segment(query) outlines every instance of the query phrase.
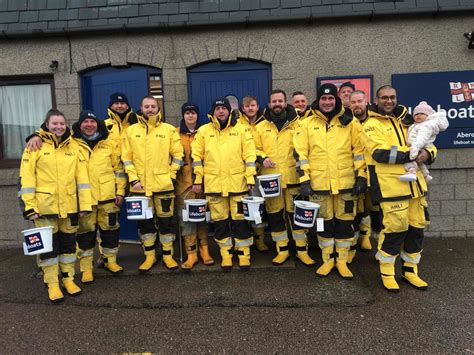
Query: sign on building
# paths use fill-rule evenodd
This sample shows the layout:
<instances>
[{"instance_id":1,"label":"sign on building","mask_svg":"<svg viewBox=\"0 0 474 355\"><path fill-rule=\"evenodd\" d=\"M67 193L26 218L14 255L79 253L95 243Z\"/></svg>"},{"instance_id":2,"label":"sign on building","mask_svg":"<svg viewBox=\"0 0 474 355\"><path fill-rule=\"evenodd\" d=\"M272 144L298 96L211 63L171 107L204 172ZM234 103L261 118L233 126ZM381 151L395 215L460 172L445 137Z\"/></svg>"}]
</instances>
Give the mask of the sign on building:
<instances>
[{"instance_id":1,"label":"sign on building","mask_svg":"<svg viewBox=\"0 0 474 355\"><path fill-rule=\"evenodd\" d=\"M436 140L435 145L439 148L463 148L474 147L474 71L455 71L451 72L434 72L428 73L392 74L392 86L396 88L399 103L405 105L412 112L413 108L421 101L427 101L437 112L441 109L446 110L450 126L447 131L440 133Z\"/></svg>"}]
</instances>

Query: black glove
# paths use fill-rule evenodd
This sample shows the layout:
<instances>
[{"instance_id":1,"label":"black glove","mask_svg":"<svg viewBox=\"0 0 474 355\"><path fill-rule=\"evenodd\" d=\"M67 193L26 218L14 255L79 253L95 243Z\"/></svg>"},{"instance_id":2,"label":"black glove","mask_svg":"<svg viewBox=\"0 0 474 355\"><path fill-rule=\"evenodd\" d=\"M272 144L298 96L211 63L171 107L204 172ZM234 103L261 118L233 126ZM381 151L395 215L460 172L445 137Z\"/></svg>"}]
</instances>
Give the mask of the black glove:
<instances>
[{"instance_id":1,"label":"black glove","mask_svg":"<svg viewBox=\"0 0 474 355\"><path fill-rule=\"evenodd\" d=\"M364 193L367 191L367 179L363 177L358 176L357 178L356 176L356 180L351 193L352 196Z\"/></svg>"},{"instance_id":2,"label":"black glove","mask_svg":"<svg viewBox=\"0 0 474 355\"><path fill-rule=\"evenodd\" d=\"M311 196L313 193L313 191L311 187L310 181L306 181L306 182L301 183L300 188L300 194L303 196Z\"/></svg>"}]
</instances>

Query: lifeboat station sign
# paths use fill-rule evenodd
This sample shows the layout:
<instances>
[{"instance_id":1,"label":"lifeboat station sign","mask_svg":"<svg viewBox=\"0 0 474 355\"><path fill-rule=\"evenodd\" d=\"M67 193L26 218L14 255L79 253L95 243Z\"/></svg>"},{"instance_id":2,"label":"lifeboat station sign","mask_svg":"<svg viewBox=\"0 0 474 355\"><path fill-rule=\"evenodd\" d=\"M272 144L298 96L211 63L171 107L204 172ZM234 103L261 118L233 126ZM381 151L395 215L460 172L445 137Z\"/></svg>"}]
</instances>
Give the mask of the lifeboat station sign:
<instances>
[{"instance_id":1,"label":"lifeboat station sign","mask_svg":"<svg viewBox=\"0 0 474 355\"><path fill-rule=\"evenodd\" d=\"M398 103L407 106L410 113L420 101L426 101L437 111L444 108L447 112L449 127L446 131L439 134L435 142L436 148L470 148L474 147L474 71L455 71L451 72L440 72L397 74L392 74L392 86L397 89Z\"/></svg>"}]
</instances>

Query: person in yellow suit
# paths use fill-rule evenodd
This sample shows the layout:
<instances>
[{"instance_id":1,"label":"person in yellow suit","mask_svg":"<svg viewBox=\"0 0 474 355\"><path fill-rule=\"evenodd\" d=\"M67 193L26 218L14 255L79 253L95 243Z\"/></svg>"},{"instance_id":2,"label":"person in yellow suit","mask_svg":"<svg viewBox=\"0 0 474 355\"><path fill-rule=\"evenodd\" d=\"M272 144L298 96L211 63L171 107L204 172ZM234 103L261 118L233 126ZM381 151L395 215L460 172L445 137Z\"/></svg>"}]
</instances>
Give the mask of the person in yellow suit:
<instances>
[{"instance_id":1,"label":"person in yellow suit","mask_svg":"<svg viewBox=\"0 0 474 355\"><path fill-rule=\"evenodd\" d=\"M335 266L340 274L344 279L352 279L353 275L347 265L349 252L354 236L354 230L352 225L356 212L357 194L365 193L367 186L366 170L363 148L360 141L361 125L349 109L345 109L337 93L337 88L332 84L324 84L318 89L316 101L312 105L313 115L300 122L300 127L294 137L295 150L298 157L297 164L300 170L301 194L310 196L310 200L320 205L319 214L324 220L324 231L318 233L318 240L322 253L323 264L316 271L317 276L326 277Z\"/></svg>"},{"instance_id":2,"label":"person in yellow suit","mask_svg":"<svg viewBox=\"0 0 474 355\"><path fill-rule=\"evenodd\" d=\"M152 96L147 96L142 99L141 106L142 115L138 116L138 122L128 127L122 136L122 160L129 179L131 195L150 197L154 213L156 215L159 227L159 239L162 246L163 262L168 269L173 270L178 268L178 263L173 259L175 234L172 219L174 211L174 183L178 171L183 164L183 149L178 132L174 126L164 122L156 99ZM138 221L138 226L146 260L138 267L141 274L148 271L157 263L155 246L157 235L154 219Z\"/></svg>"},{"instance_id":3,"label":"person in yellow suit","mask_svg":"<svg viewBox=\"0 0 474 355\"><path fill-rule=\"evenodd\" d=\"M229 101L225 98L218 98L213 103L209 114L210 122L200 127L191 146L194 178L192 190L196 193L204 191L215 227L215 233L214 237L220 248L220 253L222 258L221 265L224 271L230 271L233 265L232 258L233 236L241 270L245 271L251 266L250 255L250 247L254 242L248 222L244 220L243 207L241 200L255 185L256 161L255 145L251 134L247 128L237 122L238 115L235 111L231 113L231 107Z\"/></svg>"},{"instance_id":4,"label":"person in yellow suit","mask_svg":"<svg viewBox=\"0 0 474 355\"><path fill-rule=\"evenodd\" d=\"M177 201L178 214L185 206L184 199L204 198L203 194L197 194L191 191L193 182L192 179L191 144L196 134L199 127L198 119L199 109L197 105L191 102L187 102L182 105L182 114L183 118L177 128L184 150L184 165L177 175L175 190ZM208 227L206 221L197 223L191 222L185 222L181 219L179 222L181 226L181 235L184 240L187 255L187 259L181 266L182 269L187 270L192 269L198 261L197 253L199 249L199 254L202 260L205 265L213 265L214 261L209 252L208 243ZM197 244L199 239L199 248Z\"/></svg>"},{"instance_id":5,"label":"person in yellow suit","mask_svg":"<svg viewBox=\"0 0 474 355\"><path fill-rule=\"evenodd\" d=\"M307 230L294 224L293 220L294 206L294 200L299 194L299 177L296 170L293 141L294 135L299 125L300 119L297 112L293 106L287 104L286 93L282 90L276 89L271 92L268 105L263 114L264 120L258 123L255 129L254 138L257 151L257 160L261 165L260 174L281 174L282 193L278 196L265 198L265 207L273 241L276 242L277 254L272 261L274 265L281 265L289 259L289 239L284 214L288 214L293 237L297 252L296 257L306 266L314 265L315 261L308 254Z\"/></svg>"},{"instance_id":6,"label":"person in yellow suit","mask_svg":"<svg viewBox=\"0 0 474 355\"><path fill-rule=\"evenodd\" d=\"M261 111L256 97L248 95L242 98L242 104L239 112L240 114L238 121L249 129L253 137L255 130L257 124L264 119ZM252 223L252 227L254 236L254 244L256 248L259 252L265 253L269 251L269 249L264 240L265 238L265 229L263 226ZM260 192L258 191L258 187L255 187L252 192L251 192L253 196L260 196Z\"/></svg>"},{"instance_id":7,"label":"person in yellow suit","mask_svg":"<svg viewBox=\"0 0 474 355\"><path fill-rule=\"evenodd\" d=\"M424 229L429 223L426 198L427 186L425 179L420 170L417 171L417 181L406 182L400 181L399 176L405 174L404 163L410 162L410 150L406 141L408 126L413 123L413 119L404 106L398 105L396 89L386 84L377 90L374 105L369 106L367 121L363 127L365 150L369 176L370 193L373 200L380 203L383 228L379 238L376 258L379 262L381 278L384 288L390 292L399 292L399 286L395 278L395 261L399 254L402 260L402 279L417 289L426 290L429 284L418 276L418 267L421 257ZM422 150L416 159L417 163L432 163L436 156L436 147Z\"/></svg>"},{"instance_id":8,"label":"person in yellow suit","mask_svg":"<svg viewBox=\"0 0 474 355\"><path fill-rule=\"evenodd\" d=\"M81 293L81 289L74 282L76 254L76 235L78 223L78 215L84 215L91 211L91 194L86 163L80 152L77 144L73 141L63 113L57 110L50 110L47 114L45 120L38 133L43 142L39 150L32 151L26 148L22 156L20 171L20 189L19 194L22 204L24 217L34 222L36 227L53 226L53 249L50 253L39 254L38 263L43 272L44 281L48 288L48 296L50 301L54 303L61 302L64 296L59 285L59 272L61 272L63 286L67 294L75 296Z\"/></svg>"},{"instance_id":9,"label":"person in yellow suit","mask_svg":"<svg viewBox=\"0 0 474 355\"><path fill-rule=\"evenodd\" d=\"M82 111L77 122L72 126L74 139L78 144L87 164L92 194L92 213L79 218L79 227L77 235L78 250L77 254L82 274L81 283L88 284L94 282L93 269L93 254L97 236L97 228L100 233L100 244L105 268L114 274L122 273L123 269L116 261L119 247L119 227L118 214L124 197L127 181L115 142L109 138L109 133L103 121L99 120L93 111Z\"/></svg>"}]
</instances>

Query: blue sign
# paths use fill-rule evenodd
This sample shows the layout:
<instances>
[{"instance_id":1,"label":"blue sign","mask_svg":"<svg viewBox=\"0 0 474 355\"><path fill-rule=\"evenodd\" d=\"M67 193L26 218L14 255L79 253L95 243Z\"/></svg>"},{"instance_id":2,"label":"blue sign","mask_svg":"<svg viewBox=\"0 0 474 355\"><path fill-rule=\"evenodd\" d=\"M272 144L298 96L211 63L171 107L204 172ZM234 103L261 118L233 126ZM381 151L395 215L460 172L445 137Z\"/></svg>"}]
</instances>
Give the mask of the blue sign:
<instances>
[{"instance_id":1,"label":"blue sign","mask_svg":"<svg viewBox=\"0 0 474 355\"><path fill-rule=\"evenodd\" d=\"M435 144L437 148L469 148L474 147L474 71L455 71L451 72L439 72L404 74L392 74L392 86L397 89L398 103L406 106L411 112L420 101L427 101L430 106L436 111L442 109L446 110L449 123L449 128L444 132L440 133L436 139Z\"/></svg>"}]
</instances>

